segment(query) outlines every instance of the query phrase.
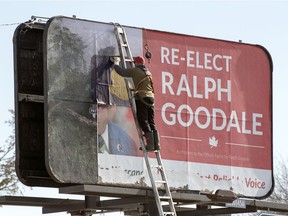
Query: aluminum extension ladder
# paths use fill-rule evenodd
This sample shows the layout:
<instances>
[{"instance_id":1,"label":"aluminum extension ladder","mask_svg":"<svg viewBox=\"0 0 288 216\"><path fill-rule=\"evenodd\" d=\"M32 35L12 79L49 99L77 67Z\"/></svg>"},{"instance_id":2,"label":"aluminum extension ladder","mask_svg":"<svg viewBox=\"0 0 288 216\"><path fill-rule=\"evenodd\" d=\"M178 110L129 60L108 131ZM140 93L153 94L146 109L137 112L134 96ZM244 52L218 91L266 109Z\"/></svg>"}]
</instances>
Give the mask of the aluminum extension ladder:
<instances>
[{"instance_id":1,"label":"aluminum extension ladder","mask_svg":"<svg viewBox=\"0 0 288 216\"><path fill-rule=\"evenodd\" d=\"M132 92L134 88L134 84L131 78L129 82L128 78L126 81L127 90L129 95L129 101L132 108L132 111L139 137L141 148L142 148L149 176L154 193L157 206L159 214L159 216L166 216L170 215L173 216L177 216L172 197L169 187L167 179L162 162L160 151L158 150L152 151L155 153L157 164L155 165L150 165L149 157L145 147L143 134L138 122L136 112L136 106L134 96ZM115 29L115 33L119 49L120 55L121 60L124 68L127 68L128 63L130 63L132 68L134 65L133 59L124 28L119 24L114 24ZM154 180L152 169L155 168L160 174L161 180ZM158 186L164 186L165 191L164 195L159 195ZM167 205L167 201L169 205L169 211L164 211L164 209Z\"/></svg>"}]
</instances>

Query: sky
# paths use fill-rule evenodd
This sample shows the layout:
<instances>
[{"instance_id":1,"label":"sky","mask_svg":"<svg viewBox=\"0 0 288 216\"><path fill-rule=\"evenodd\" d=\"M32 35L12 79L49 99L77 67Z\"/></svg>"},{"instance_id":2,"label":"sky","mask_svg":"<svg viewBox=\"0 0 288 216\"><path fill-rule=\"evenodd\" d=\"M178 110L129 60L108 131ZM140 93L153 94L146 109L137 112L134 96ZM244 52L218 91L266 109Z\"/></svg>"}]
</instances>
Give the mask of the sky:
<instances>
[{"instance_id":1,"label":"sky","mask_svg":"<svg viewBox=\"0 0 288 216\"><path fill-rule=\"evenodd\" d=\"M114 22L124 25L196 36L234 41L242 40L242 42L252 44L259 44L265 47L272 56L273 65L273 157L276 162L280 158L287 158L286 141L288 117L287 113L288 71L287 63L288 35L287 25L288 15L288 1L216 1L183 1L179 0L167 1L140 1L136 0L130 1L97 1L75 1L71 0L55 1L23 1L4 1L0 0L0 81L0 92L1 96L0 111L0 144L4 143L13 130L3 123L11 118L8 109L14 109L14 78L13 55L13 34L18 24L29 20L31 16L48 17L60 15L71 17L75 14L78 18L109 23ZM0 210L0 215L18 216L23 215L37 216L42 214L40 208L2 206ZM29 196L59 197L57 189L37 188L25 188L24 195ZM68 214L63 212L49 215L60 216ZM121 212L107 215L123 215Z\"/></svg>"}]
</instances>

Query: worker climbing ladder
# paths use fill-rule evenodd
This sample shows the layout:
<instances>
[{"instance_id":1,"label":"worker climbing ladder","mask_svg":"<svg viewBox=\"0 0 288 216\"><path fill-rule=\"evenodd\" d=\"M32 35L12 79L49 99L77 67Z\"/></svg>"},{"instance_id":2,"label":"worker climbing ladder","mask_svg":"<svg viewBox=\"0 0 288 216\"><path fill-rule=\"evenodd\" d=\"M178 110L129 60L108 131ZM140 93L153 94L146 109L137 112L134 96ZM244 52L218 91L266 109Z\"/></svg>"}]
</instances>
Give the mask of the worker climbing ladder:
<instances>
[{"instance_id":1,"label":"worker climbing ladder","mask_svg":"<svg viewBox=\"0 0 288 216\"><path fill-rule=\"evenodd\" d=\"M171 193L168 183L161 157L159 150L152 151L155 153L157 164L155 165L150 165L149 157L145 147L145 143L143 134L138 122L136 112L136 106L132 91L133 91L134 87L133 81L127 81L127 88L129 95L129 99L132 109L133 115L138 133L141 147L142 148L149 176L154 193L156 203L158 210L160 216L169 216L167 215L176 216L177 214L174 205ZM134 64L132 54L128 42L124 28L119 24L114 24L115 29L115 33L119 49L122 64L124 68L127 68L130 62L131 67L134 67ZM156 169L160 174L161 180L154 180L152 169ZM161 186L164 186L165 193L163 194L157 189ZM165 205L166 207L168 202L169 211L164 211Z\"/></svg>"}]
</instances>

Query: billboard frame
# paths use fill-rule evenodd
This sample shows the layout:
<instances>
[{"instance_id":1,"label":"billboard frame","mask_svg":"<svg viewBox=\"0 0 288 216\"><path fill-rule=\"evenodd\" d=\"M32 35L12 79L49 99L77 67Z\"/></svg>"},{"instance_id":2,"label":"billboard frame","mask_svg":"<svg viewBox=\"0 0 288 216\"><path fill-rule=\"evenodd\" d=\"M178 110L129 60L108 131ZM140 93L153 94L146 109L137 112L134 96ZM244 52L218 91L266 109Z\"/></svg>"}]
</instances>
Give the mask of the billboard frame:
<instances>
[{"instance_id":1,"label":"billboard frame","mask_svg":"<svg viewBox=\"0 0 288 216\"><path fill-rule=\"evenodd\" d=\"M258 46L266 52L269 59L270 59L271 81L271 116L271 120L273 120L272 108L272 72L273 70L272 59L268 51L263 47L259 45L256 46ZM268 196L272 191L274 186L273 169L273 160L271 160L272 164L272 170L271 168L272 176L272 181L273 181L270 193L268 193L263 197L258 197L260 198L264 198ZM273 121L271 123L271 145L272 147L273 135ZM47 89L44 90L44 100L48 99L47 98L47 95L45 95L47 93ZM223 40L207 38L207 39L221 41L226 41L224 40ZM89 19L89 23L90 22L100 23L101 22L91 21ZM173 34L177 35L181 35L183 34L170 33ZM271 149L271 155L273 155L273 149ZM132 27L133 28L137 29L141 29L142 28ZM152 31L160 32L161 31L155 30ZM199 38L204 38L205 40L205 37L196 37ZM14 98L19 98L19 95L16 95L18 96ZM45 118L47 117L47 112L45 115ZM227 41L230 42L235 43L237 42ZM43 61L45 62L48 60L46 59ZM70 18L68 17L62 17L64 18ZM48 45L46 44L44 43L44 46ZM46 123L48 119L45 119ZM45 127L47 127L47 124L45 124ZM47 131L47 128L45 128L45 131ZM47 141L48 140L45 140L45 144ZM56 185L58 185L58 183L57 181ZM102 23L105 24L109 24L107 23ZM65 182L64 185L67 185ZM170 32L166 32L164 33L168 33ZM44 63L44 67L46 66ZM45 139L47 138L45 135ZM59 184L62 185L60 182ZM81 19L82 21L84 20L82 19ZM124 27L129 27L127 26L126 26ZM46 71L45 68L44 71ZM45 161L47 159L46 157ZM63 16L59 16L61 17ZM194 35L193 37L195 37ZM49 172L49 169L48 170Z\"/></svg>"}]
</instances>

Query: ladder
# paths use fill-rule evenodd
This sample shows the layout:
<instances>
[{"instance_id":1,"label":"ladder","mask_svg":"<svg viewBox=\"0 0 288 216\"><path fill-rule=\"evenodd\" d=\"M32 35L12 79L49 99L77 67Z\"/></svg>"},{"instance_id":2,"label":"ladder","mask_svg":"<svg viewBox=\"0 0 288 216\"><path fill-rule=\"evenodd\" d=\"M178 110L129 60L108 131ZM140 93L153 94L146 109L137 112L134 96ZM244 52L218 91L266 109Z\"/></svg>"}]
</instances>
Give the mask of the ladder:
<instances>
[{"instance_id":1,"label":"ladder","mask_svg":"<svg viewBox=\"0 0 288 216\"><path fill-rule=\"evenodd\" d=\"M126 63L130 63L130 67L134 67L134 61L128 42L124 28L119 24L118 23L114 23L114 29L118 45L120 54L120 56L123 68L128 68L128 64Z\"/></svg>"},{"instance_id":2,"label":"ladder","mask_svg":"<svg viewBox=\"0 0 288 216\"><path fill-rule=\"evenodd\" d=\"M134 96L132 92L134 88L134 84L132 79L126 79L126 83L127 89L129 96L129 101L131 106L134 119L138 133L139 138L141 147L143 152L147 169L153 190L158 211L160 216L177 216L172 197L165 172L161 157L159 149L152 152L155 153L157 164L153 165L150 165L149 157L145 147L145 143L142 131L137 120L136 107ZM120 55L124 68L127 68L127 63L130 62L132 67L134 67L133 59L124 28L119 24L114 24L115 28L115 33L120 53ZM156 172L160 173L161 180L154 180L152 169L156 168ZM165 193L160 195L161 190L160 192L157 188L164 185ZM163 211L167 209L167 201L168 203L169 211Z\"/></svg>"}]
</instances>

